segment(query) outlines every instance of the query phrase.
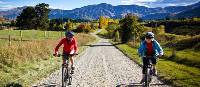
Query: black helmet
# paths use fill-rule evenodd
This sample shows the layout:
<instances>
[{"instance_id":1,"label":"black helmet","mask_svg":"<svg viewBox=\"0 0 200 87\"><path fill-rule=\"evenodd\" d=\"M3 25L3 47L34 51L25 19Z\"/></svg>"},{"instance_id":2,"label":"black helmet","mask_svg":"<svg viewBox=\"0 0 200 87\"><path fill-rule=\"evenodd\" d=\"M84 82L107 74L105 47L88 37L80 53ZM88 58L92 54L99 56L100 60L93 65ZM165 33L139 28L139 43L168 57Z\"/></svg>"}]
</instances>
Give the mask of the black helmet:
<instances>
[{"instance_id":1,"label":"black helmet","mask_svg":"<svg viewBox=\"0 0 200 87\"><path fill-rule=\"evenodd\" d=\"M75 34L74 32L70 31L66 31L65 34L66 37L72 38Z\"/></svg>"},{"instance_id":2,"label":"black helmet","mask_svg":"<svg viewBox=\"0 0 200 87\"><path fill-rule=\"evenodd\" d=\"M154 38L154 34L151 32L147 32L145 37L150 39Z\"/></svg>"}]
</instances>

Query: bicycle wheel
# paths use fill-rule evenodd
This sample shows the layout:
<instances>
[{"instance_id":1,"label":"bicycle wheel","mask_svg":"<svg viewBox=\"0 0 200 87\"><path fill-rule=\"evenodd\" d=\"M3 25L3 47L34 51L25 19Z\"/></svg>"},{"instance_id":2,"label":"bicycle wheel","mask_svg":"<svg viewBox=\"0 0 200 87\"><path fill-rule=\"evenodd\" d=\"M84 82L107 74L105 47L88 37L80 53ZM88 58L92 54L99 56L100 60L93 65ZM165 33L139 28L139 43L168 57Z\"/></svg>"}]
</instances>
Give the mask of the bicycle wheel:
<instances>
[{"instance_id":1,"label":"bicycle wheel","mask_svg":"<svg viewBox=\"0 0 200 87\"><path fill-rule=\"evenodd\" d=\"M69 81L68 85L71 85L72 79L72 77L69 73Z\"/></svg>"},{"instance_id":2,"label":"bicycle wheel","mask_svg":"<svg viewBox=\"0 0 200 87\"><path fill-rule=\"evenodd\" d=\"M68 78L67 74L67 70L63 65L62 70L62 87L66 87L67 80Z\"/></svg>"},{"instance_id":3,"label":"bicycle wheel","mask_svg":"<svg viewBox=\"0 0 200 87\"><path fill-rule=\"evenodd\" d=\"M145 87L149 87L149 70L150 69L146 68L145 81Z\"/></svg>"}]
</instances>

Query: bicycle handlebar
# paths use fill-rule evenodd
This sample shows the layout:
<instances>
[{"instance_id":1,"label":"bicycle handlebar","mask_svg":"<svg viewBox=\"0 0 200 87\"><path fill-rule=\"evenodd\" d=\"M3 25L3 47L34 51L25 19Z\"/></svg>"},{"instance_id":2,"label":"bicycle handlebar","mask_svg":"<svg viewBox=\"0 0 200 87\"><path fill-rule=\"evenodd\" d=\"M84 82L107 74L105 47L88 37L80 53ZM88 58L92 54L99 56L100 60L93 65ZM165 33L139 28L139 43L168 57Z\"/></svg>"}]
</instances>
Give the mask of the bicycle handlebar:
<instances>
[{"instance_id":1,"label":"bicycle handlebar","mask_svg":"<svg viewBox=\"0 0 200 87\"><path fill-rule=\"evenodd\" d=\"M54 54L52 55L56 57L65 56L62 54L57 54L59 55ZM70 56L74 56L79 54L67 54Z\"/></svg>"}]
</instances>

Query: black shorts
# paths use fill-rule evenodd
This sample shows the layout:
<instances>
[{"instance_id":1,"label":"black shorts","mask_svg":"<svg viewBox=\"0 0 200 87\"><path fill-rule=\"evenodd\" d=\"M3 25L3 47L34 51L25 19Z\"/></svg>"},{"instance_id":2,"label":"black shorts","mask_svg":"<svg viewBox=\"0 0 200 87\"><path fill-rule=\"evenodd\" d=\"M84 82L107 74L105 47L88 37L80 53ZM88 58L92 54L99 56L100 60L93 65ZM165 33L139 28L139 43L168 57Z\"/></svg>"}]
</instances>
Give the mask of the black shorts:
<instances>
[{"instance_id":1,"label":"black shorts","mask_svg":"<svg viewBox=\"0 0 200 87\"><path fill-rule=\"evenodd\" d=\"M149 62L147 58L145 57L143 57L143 68L142 73L145 74L146 70L145 72L145 68L148 68L146 67ZM150 57L150 59L152 62L152 64L156 64L157 62L156 58L152 57Z\"/></svg>"},{"instance_id":2,"label":"black shorts","mask_svg":"<svg viewBox=\"0 0 200 87\"><path fill-rule=\"evenodd\" d=\"M63 53L62 57L63 55L63 59L68 60L70 56L68 53Z\"/></svg>"},{"instance_id":3,"label":"black shorts","mask_svg":"<svg viewBox=\"0 0 200 87\"><path fill-rule=\"evenodd\" d=\"M152 57L150 57L150 59L152 62L152 64L156 64L157 62L156 58ZM143 65L148 63L150 61L148 61L147 57L143 57Z\"/></svg>"}]
</instances>

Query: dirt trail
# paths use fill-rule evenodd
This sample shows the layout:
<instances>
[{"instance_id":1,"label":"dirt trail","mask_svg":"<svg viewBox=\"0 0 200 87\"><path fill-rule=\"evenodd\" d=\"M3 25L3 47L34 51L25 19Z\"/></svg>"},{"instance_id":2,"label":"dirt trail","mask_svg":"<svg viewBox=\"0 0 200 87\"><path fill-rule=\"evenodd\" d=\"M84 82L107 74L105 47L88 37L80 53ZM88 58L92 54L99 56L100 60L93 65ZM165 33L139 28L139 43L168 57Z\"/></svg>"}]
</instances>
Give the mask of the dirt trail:
<instances>
[{"instance_id":1,"label":"dirt trail","mask_svg":"<svg viewBox=\"0 0 200 87\"><path fill-rule=\"evenodd\" d=\"M101 39L99 42L93 45L86 49L84 53L77 59L75 63L75 68L76 66L75 73L73 74L73 78L72 85L69 87L112 87L137 86L142 86L139 83L141 79L142 73L142 68L132 61L110 43L105 39ZM60 87L61 85L61 70L59 70L54 73L53 73L47 78L41 81L34 85L41 86L45 86L49 87L53 86ZM151 85L153 87L168 87L168 85L165 85L155 77L154 76Z\"/></svg>"}]
</instances>

